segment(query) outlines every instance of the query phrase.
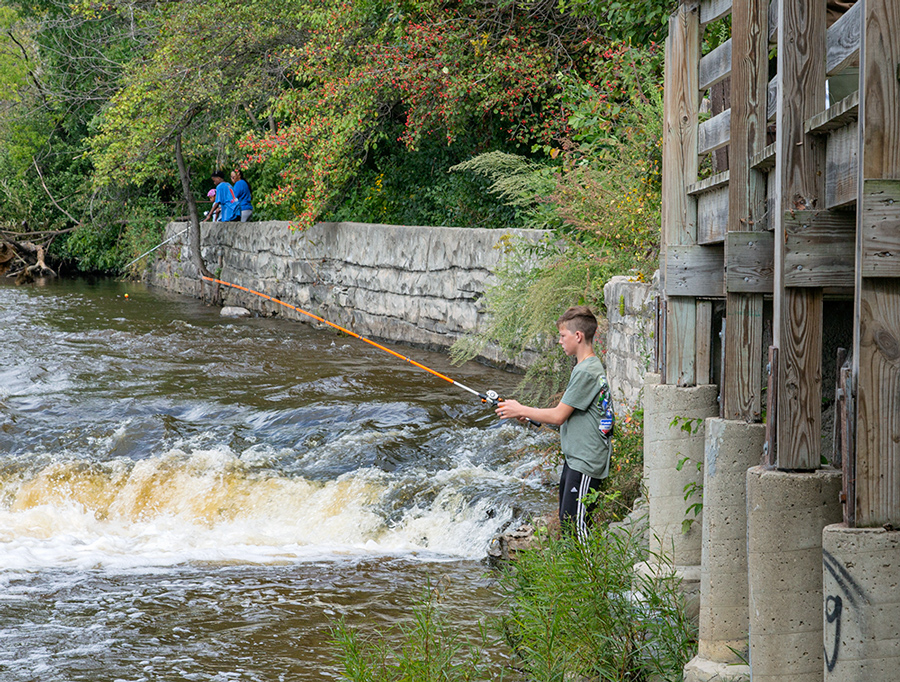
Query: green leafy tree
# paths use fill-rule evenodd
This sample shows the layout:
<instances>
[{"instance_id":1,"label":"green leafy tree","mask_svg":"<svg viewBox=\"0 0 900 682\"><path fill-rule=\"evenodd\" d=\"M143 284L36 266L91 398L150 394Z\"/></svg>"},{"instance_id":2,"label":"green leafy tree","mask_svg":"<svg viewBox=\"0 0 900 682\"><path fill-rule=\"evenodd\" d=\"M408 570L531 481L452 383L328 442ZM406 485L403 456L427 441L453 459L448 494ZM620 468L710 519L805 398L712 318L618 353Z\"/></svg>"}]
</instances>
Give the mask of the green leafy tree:
<instances>
[{"instance_id":1,"label":"green leafy tree","mask_svg":"<svg viewBox=\"0 0 900 682\"><path fill-rule=\"evenodd\" d=\"M370 157L381 147L401 146L411 153L438 142L449 147L466 139L500 140L530 155L533 148L550 147L567 135L569 110L561 97L564 74L578 73L590 43L596 36L596 22L560 13L554 3L486 3L470 0L448 3L431 0L355 3L333 0L320 5L303 7L301 22L310 29L310 41L287 54L296 87L283 92L272 108L280 127L263 135L250 135L242 141L250 163L279 165L281 182L269 198L272 203L290 206L303 224L309 224L334 207ZM474 143L468 155L489 150ZM467 154L458 152L455 159L464 160Z\"/></svg>"},{"instance_id":2,"label":"green leafy tree","mask_svg":"<svg viewBox=\"0 0 900 682\"><path fill-rule=\"evenodd\" d=\"M94 180L99 187L119 182L139 183L160 176L171 180L176 173L191 221L191 257L202 273L209 275L199 253L199 217L191 168L212 162L219 168L233 155L233 141L246 126L260 125L257 114L264 109L269 98L282 84L282 71L275 56L288 46L302 42L303 33L291 27L291 3L286 0L220 0L210 3L176 2L163 6L154 40L146 54L128 64L121 89L112 97L101 118L98 132L90 142L96 169Z\"/></svg>"}]
</instances>

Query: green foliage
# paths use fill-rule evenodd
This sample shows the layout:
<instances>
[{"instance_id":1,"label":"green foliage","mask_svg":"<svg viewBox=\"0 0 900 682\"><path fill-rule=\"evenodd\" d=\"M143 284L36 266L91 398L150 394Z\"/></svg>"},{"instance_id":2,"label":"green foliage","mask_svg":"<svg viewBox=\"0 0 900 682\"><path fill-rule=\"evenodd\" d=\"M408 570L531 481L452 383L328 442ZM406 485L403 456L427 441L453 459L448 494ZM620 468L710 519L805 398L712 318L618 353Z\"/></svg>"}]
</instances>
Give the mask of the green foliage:
<instances>
[{"instance_id":1,"label":"green foliage","mask_svg":"<svg viewBox=\"0 0 900 682\"><path fill-rule=\"evenodd\" d=\"M535 550L518 553L516 564L503 581L510 614L501 620L505 637L518 656L528 679L546 681L567 679L572 676L601 680L643 680L652 673L666 680L680 679L681 671L693 651L692 628L685 612L678 579L665 557L653 557L660 562L656 576L636 574L633 567L636 562L647 559L640 537L632 534L595 532L584 542L565 535L557 539L548 538Z\"/></svg>"},{"instance_id":2,"label":"green foliage","mask_svg":"<svg viewBox=\"0 0 900 682\"><path fill-rule=\"evenodd\" d=\"M455 362L472 358L490 343L514 357L530 349L541 353L541 358L530 366L522 385L529 401L548 402L564 387L570 366L559 351L551 350L559 315L570 305L586 304L600 314L604 310L603 285L615 274L629 274L638 279L648 278L657 266L661 193L661 94L658 54L653 50L641 50L618 44L596 53L597 72L604 79L595 84L572 80L565 96L574 102L570 124L573 138L560 149L550 148L551 160L543 163L496 153L482 155L458 167L488 176L492 182L491 190L525 211L526 227L553 227L551 235L539 244L511 239L504 244L507 255L497 272L497 283L487 290L484 302L489 322L479 331L456 343L451 351Z\"/></svg>"},{"instance_id":3,"label":"green foliage","mask_svg":"<svg viewBox=\"0 0 900 682\"><path fill-rule=\"evenodd\" d=\"M682 670L695 648L694 628L686 613L679 579L666 556L651 557L658 570L652 575L636 573L633 564L650 558L639 535L624 532L595 532L582 542L567 534L556 538L544 534L533 549L518 552L515 563L505 568L499 577L506 612L492 622L492 628L514 654L506 668L485 658L484 651L500 648L483 634L478 640L464 639L454 633L431 595L413 611L412 619L387 633L365 638L341 622L334 627L335 641L343 666L343 679L362 682L501 679L508 674L535 682L561 682L569 679L643 681L656 674L662 680L680 681Z\"/></svg>"},{"instance_id":4,"label":"green foliage","mask_svg":"<svg viewBox=\"0 0 900 682\"><path fill-rule=\"evenodd\" d=\"M508 206L488 192L488 182L475 174L448 173L447 168L460 161L460 154L468 154L474 146L486 144L484 140L475 140L465 136L448 145L432 138L423 141L416 149L410 150L397 145L382 145L370 154L362 168L341 196L337 198L335 208L322 214L324 220L342 220L407 225L436 225L493 228L509 228L522 226L522 217L515 207ZM500 148L503 140L489 140Z\"/></svg>"},{"instance_id":5,"label":"green foliage","mask_svg":"<svg viewBox=\"0 0 900 682\"><path fill-rule=\"evenodd\" d=\"M677 0L560 0L560 9L569 9L579 15L587 15L600 18L601 25L606 36L613 41L621 41L636 45L643 45L664 40L667 34L669 15L677 9Z\"/></svg>"},{"instance_id":6,"label":"green foliage","mask_svg":"<svg viewBox=\"0 0 900 682\"><path fill-rule=\"evenodd\" d=\"M534 3L529 12L519 12L516 3L485 3L469 0L448 4L435 0L351 3L335 0L301 10L301 22L310 29L308 42L289 53L295 87L282 93L272 107L280 128L243 139L251 164L279 164L282 183L269 199L273 203L290 205L299 215L300 224L309 224L338 205L338 200L378 148L401 146L410 152L470 140L491 139L499 130L508 144L527 152L534 146L550 145L566 135L569 111L561 95L564 74L580 73L582 58L595 36L596 23L560 13L554 5ZM470 142L450 165L485 150ZM376 176L388 169L378 166Z\"/></svg>"}]
</instances>

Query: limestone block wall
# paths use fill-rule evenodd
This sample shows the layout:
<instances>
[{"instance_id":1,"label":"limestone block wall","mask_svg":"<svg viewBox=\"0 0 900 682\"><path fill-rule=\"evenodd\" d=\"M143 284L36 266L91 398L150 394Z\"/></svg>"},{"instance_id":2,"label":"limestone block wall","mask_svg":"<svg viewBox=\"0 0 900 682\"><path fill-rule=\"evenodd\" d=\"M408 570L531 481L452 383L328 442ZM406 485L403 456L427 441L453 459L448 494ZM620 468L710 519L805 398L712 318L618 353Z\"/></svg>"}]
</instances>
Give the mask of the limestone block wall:
<instances>
[{"instance_id":1,"label":"limestone block wall","mask_svg":"<svg viewBox=\"0 0 900 682\"><path fill-rule=\"evenodd\" d=\"M604 363L611 383L617 414L627 414L640 406L645 374L655 365L655 300L658 293L658 283L635 281L628 277L618 276L612 278L604 287L604 297L607 310L608 327L606 331Z\"/></svg>"},{"instance_id":2,"label":"limestone block wall","mask_svg":"<svg viewBox=\"0 0 900 682\"><path fill-rule=\"evenodd\" d=\"M479 328L484 320L480 300L503 253L500 242L511 233L536 241L546 234L535 230L498 230L381 225L353 223L321 223L305 230L291 230L289 222L205 223L201 225L201 251L210 271L220 270L220 278L283 300L365 336L434 348L447 348L465 333ZM149 283L181 293L200 297L202 284L189 258L186 234L172 242L152 266ZM223 290L225 304L242 306L265 315L274 313L308 322L309 318L253 295L232 289ZM497 349L486 349L484 359L501 364L509 362ZM167 225L167 238L188 227L183 222ZM531 362L531 357L518 358L520 364Z\"/></svg>"}]
</instances>

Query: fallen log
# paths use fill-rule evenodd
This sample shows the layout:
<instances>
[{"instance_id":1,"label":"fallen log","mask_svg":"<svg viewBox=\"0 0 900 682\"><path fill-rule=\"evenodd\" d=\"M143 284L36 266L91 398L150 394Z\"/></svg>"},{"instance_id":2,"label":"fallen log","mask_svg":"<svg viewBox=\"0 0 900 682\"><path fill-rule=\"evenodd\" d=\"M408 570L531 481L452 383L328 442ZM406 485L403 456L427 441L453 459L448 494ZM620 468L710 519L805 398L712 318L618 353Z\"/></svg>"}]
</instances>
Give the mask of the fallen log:
<instances>
[{"instance_id":1,"label":"fallen log","mask_svg":"<svg viewBox=\"0 0 900 682\"><path fill-rule=\"evenodd\" d=\"M0 275L4 275L8 278L16 277L15 283L19 285L33 282L36 278L45 277L57 277L57 273L46 263L45 247L29 241L20 242L4 240L0 243Z\"/></svg>"}]
</instances>

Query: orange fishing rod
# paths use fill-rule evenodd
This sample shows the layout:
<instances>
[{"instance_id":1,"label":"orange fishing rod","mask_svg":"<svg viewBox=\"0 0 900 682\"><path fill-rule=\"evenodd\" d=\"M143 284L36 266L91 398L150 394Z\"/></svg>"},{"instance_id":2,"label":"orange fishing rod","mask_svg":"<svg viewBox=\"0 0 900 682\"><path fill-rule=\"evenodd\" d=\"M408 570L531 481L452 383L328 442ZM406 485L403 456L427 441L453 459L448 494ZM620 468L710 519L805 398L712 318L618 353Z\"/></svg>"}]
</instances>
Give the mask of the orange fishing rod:
<instances>
[{"instance_id":1,"label":"orange fishing rod","mask_svg":"<svg viewBox=\"0 0 900 682\"><path fill-rule=\"evenodd\" d=\"M201 279L240 290L255 295L286 307L316 320L349 335L381 350L395 357L405 361L476 396L486 403L496 406L501 400L496 391L491 390L481 393L443 374L386 347L368 339L352 331L331 322L321 317L263 293L235 284L218 279L202 276ZM535 421L530 423L538 425Z\"/></svg>"}]
</instances>

